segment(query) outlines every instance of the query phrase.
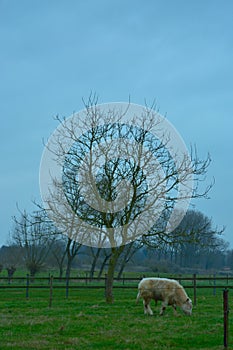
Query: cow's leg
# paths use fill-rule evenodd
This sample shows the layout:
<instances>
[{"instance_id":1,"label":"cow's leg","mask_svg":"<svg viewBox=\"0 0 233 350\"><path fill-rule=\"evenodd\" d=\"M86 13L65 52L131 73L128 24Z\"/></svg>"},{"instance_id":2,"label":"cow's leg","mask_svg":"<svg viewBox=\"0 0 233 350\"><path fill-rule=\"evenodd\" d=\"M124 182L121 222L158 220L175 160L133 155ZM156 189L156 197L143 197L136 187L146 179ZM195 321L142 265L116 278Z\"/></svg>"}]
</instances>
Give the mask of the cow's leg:
<instances>
[{"instance_id":1,"label":"cow's leg","mask_svg":"<svg viewBox=\"0 0 233 350\"><path fill-rule=\"evenodd\" d=\"M168 304L167 301L163 301L162 304L160 311L160 316L162 316Z\"/></svg>"},{"instance_id":2,"label":"cow's leg","mask_svg":"<svg viewBox=\"0 0 233 350\"><path fill-rule=\"evenodd\" d=\"M177 309L175 304L172 305L174 312L174 316L175 316L179 315L177 313Z\"/></svg>"},{"instance_id":3,"label":"cow's leg","mask_svg":"<svg viewBox=\"0 0 233 350\"><path fill-rule=\"evenodd\" d=\"M153 313L150 307L150 299L147 298L143 300L144 308L144 314L154 315L153 314Z\"/></svg>"}]
</instances>

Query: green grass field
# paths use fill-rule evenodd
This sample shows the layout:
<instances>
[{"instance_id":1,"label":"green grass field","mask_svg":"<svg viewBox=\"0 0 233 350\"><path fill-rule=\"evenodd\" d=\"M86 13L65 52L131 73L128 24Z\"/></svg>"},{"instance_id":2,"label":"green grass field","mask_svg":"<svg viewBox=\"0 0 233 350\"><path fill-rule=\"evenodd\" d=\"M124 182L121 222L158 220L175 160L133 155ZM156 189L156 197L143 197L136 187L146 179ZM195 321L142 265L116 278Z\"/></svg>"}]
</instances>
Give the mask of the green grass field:
<instances>
[{"instance_id":1,"label":"green grass field","mask_svg":"<svg viewBox=\"0 0 233 350\"><path fill-rule=\"evenodd\" d=\"M33 350L40 349L79 349L83 350L100 349L125 349L141 350L146 349L223 349L223 310L222 289L217 290L215 297L213 291L205 289L198 290L197 303L193 310L193 316L185 316L180 310L178 318L174 316L172 308L168 307L164 316L159 316L159 302L156 307L152 302L152 308L155 316L146 316L143 312L142 300L138 305L134 304L138 289L118 289L114 290L115 301L113 305L105 304L104 289L70 289L69 299L65 299L64 289L54 289L52 307L49 309L49 289L31 289L28 301L25 297L25 289L15 289L0 289L0 304L1 316L0 339L0 349L29 349ZM233 301L231 290L229 294L230 308ZM232 322L230 313L229 335L231 335ZM187 294L192 298L192 290L190 289ZM233 345L233 340L230 336L229 342Z\"/></svg>"}]
</instances>

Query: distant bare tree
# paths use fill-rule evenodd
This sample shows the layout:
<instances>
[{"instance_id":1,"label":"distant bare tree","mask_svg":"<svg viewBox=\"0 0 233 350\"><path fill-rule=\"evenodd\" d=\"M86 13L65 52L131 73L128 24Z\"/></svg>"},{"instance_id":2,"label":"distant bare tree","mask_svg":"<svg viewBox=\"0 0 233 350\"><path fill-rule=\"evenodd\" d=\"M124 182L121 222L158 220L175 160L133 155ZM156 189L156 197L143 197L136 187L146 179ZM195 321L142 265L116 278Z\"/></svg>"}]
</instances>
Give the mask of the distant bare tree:
<instances>
[{"instance_id":1,"label":"distant bare tree","mask_svg":"<svg viewBox=\"0 0 233 350\"><path fill-rule=\"evenodd\" d=\"M103 249L99 247L99 248L90 247L90 249L92 257L92 261L89 277L91 280L94 276L94 273L96 268L97 262L101 254L102 250Z\"/></svg>"},{"instance_id":2,"label":"distant bare tree","mask_svg":"<svg viewBox=\"0 0 233 350\"><path fill-rule=\"evenodd\" d=\"M103 274L103 272L110 258L112 253L111 250L112 249L102 249L102 259L101 264L98 275L98 278L101 278Z\"/></svg>"},{"instance_id":3,"label":"distant bare tree","mask_svg":"<svg viewBox=\"0 0 233 350\"><path fill-rule=\"evenodd\" d=\"M78 252L82 246L83 245L79 243L69 237L67 237L66 244L65 252L66 252L67 261L66 272L66 276L67 280L69 279L71 271L73 261L76 256L77 256Z\"/></svg>"},{"instance_id":4,"label":"distant bare tree","mask_svg":"<svg viewBox=\"0 0 233 350\"><path fill-rule=\"evenodd\" d=\"M187 266L197 265L197 260L203 259L204 255L206 258L209 254L217 249L219 250L222 244L221 236L225 228L218 229L217 227L213 227L212 220L208 217L199 211L189 210L184 217L182 221L179 225L174 232L174 237L175 241L173 246L176 251L176 256L178 253L180 259L179 264L180 266L184 265ZM181 231L183 234L183 240L176 238Z\"/></svg>"},{"instance_id":5,"label":"distant bare tree","mask_svg":"<svg viewBox=\"0 0 233 350\"><path fill-rule=\"evenodd\" d=\"M212 220L208 217L199 211L193 210L188 210L182 221L169 237L163 236L152 236L147 241L147 246L152 248L152 253L154 256L154 263L158 262L161 260L169 262L181 267L191 267L200 265L208 269L210 265L213 265L211 261L216 253L220 254L221 250L225 251L227 243L222 240L221 236L224 230L224 227L220 229L217 227L213 227ZM153 248L157 250L155 255Z\"/></svg>"},{"instance_id":6,"label":"distant bare tree","mask_svg":"<svg viewBox=\"0 0 233 350\"><path fill-rule=\"evenodd\" d=\"M119 270L118 273L117 278L120 279L125 268L128 262L132 261L133 257L136 253L140 249L143 247L143 243L142 240L138 240L134 242L130 242L129 244L125 245L125 248L119 260L118 266Z\"/></svg>"},{"instance_id":7,"label":"distant bare tree","mask_svg":"<svg viewBox=\"0 0 233 350\"><path fill-rule=\"evenodd\" d=\"M55 261L55 265L58 267L59 271L59 276L60 280L63 276L63 273L66 265L67 263L67 257L66 248L67 242L66 244L67 238L67 236L61 235L58 234L54 243L51 248L50 255L51 255L50 260Z\"/></svg>"},{"instance_id":8,"label":"distant bare tree","mask_svg":"<svg viewBox=\"0 0 233 350\"><path fill-rule=\"evenodd\" d=\"M8 277L8 283L10 284L12 280L14 274L16 270L17 269L13 266L5 268L7 269Z\"/></svg>"},{"instance_id":9,"label":"distant bare tree","mask_svg":"<svg viewBox=\"0 0 233 350\"><path fill-rule=\"evenodd\" d=\"M13 217L14 223L14 229L11 236L11 240L13 244L21 248L25 265L29 271L31 276L34 277L37 272L39 272L44 265L47 256L54 242L55 237L51 231L51 224L46 218L45 211L37 211L30 215L25 211L20 213L20 218Z\"/></svg>"},{"instance_id":10,"label":"distant bare tree","mask_svg":"<svg viewBox=\"0 0 233 350\"><path fill-rule=\"evenodd\" d=\"M7 269L12 267L16 269L17 268L22 267L23 263L23 258L22 249L17 245L11 243L13 242L9 242L9 245L5 246L2 246L0 250L0 261L4 268L5 267Z\"/></svg>"}]
</instances>

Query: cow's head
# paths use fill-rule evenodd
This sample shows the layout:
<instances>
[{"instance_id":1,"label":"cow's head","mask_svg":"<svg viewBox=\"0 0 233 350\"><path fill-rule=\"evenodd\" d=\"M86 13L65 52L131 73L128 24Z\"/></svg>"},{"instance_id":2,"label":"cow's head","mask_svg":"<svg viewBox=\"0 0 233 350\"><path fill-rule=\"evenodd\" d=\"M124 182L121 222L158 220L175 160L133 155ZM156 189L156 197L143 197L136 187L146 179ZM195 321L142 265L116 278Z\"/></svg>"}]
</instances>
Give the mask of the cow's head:
<instances>
[{"instance_id":1,"label":"cow's head","mask_svg":"<svg viewBox=\"0 0 233 350\"><path fill-rule=\"evenodd\" d=\"M192 302L190 298L186 298L188 299L183 303L181 307L184 313L188 315L191 315L192 313Z\"/></svg>"}]
</instances>

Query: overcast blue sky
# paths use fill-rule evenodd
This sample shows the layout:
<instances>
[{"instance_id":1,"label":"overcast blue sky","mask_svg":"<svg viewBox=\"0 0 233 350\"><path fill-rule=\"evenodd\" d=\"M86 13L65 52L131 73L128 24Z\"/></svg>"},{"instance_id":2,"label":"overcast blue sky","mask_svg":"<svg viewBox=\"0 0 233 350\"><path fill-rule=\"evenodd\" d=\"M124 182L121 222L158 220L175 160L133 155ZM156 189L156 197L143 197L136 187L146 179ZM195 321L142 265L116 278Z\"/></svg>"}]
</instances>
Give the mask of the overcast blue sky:
<instances>
[{"instance_id":1,"label":"overcast blue sky","mask_svg":"<svg viewBox=\"0 0 233 350\"><path fill-rule=\"evenodd\" d=\"M16 203L23 209L30 211L34 206L30 203L34 199L39 200L39 167L43 146L42 138L47 139L58 124L52 119L56 114L67 117L83 108L82 97L87 98L91 90L99 94L99 102L127 101L130 94L133 103L144 104L145 98L149 104L156 100L161 114L165 114L182 136L188 146L196 144L200 158L210 152L212 161L208 174L209 182L214 177L216 183L210 194L211 199L196 201L196 208L213 219L214 224L221 226L226 224L225 239L233 244L233 185L233 143L232 139L233 125L233 27L232 23L233 1L197 0L193 1L177 0L109 1L105 0L93 1L62 1L0 0L0 100L1 130L0 146L1 154L0 191L0 245L6 243L12 226L12 216L18 214Z\"/></svg>"}]
</instances>

